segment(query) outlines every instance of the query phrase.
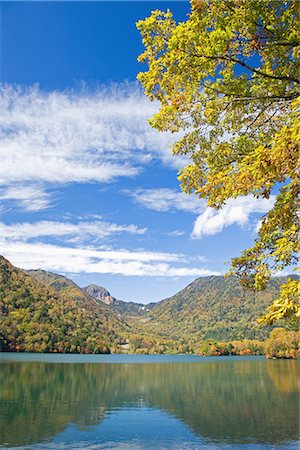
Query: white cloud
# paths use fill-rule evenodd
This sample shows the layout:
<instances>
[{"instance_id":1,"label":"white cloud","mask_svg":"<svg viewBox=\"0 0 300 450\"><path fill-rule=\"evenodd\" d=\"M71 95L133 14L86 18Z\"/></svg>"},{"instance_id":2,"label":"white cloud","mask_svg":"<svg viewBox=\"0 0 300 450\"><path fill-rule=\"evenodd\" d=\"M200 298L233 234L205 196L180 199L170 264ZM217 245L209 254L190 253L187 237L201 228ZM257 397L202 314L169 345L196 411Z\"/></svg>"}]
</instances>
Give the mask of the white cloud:
<instances>
[{"instance_id":1,"label":"white cloud","mask_svg":"<svg viewBox=\"0 0 300 450\"><path fill-rule=\"evenodd\" d=\"M254 229L257 234L260 230L262 225L262 219L259 219L256 223Z\"/></svg>"},{"instance_id":2,"label":"white cloud","mask_svg":"<svg viewBox=\"0 0 300 450\"><path fill-rule=\"evenodd\" d=\"M250 214L255 213L266 213L271 209L276 198L272 196L268 199L257 199L251 196L241 197L235 199L231 199L219 210L208 208L196 219L192 233L192 238L197 239L207 235L213 235L221 231L226 227L235 224L240 226L244 226L249 222Z\"/></svg>"},{"instance_id":3,"label":"white cloud","mask_svg":"<svg viewBox=\"0 0 300 450\"><path fill-rule=\"evenodd\" d=\"M175 230L168 233L165 233L165 235L173 237L177 237L185 235L185 232L182 230Z\"/></svg>"},{"instance_id":4,"label":"white cloud","mask_svg":"<svg viewBox=\"0 0 300 450\"><path fill-rule=\"evenodd\" d=\"M4 214L4 212L8 212L9 210L10 209L3 205L0 205L0 215Z\"/></svg>"},{"instance_id":5,"label":"white cloud","mask_svg":"<svg viewBox=\"0 0 300 450\"><path fill-rule=\"evenodd\" d=\"M112 251L99 251L85 248L84 249L65 247L35 243L11 242L4 242L2 249L4 256L10 260L14 265L26 269L42 269L56 272L75 273L102 273L117 274L127 276L165 276L169 277L219 275L220 273L203 268L191 267L178 267L173 264L184 262L184 256L179 254L139 251L131 252L126 250Z\"/></svg>"},{"instance_id":6,"label":"white cloud","mask_svg":"<svg viewBox=\"0 0 300 450\"><path fill-rule=\"evenodd\" d=\"M178 210L194 213L198 213L204 210L205 206L205 202L194 195L188 195L178 190L163 188L157 189L138 189L133 191L123 190L122 193L132 197L136 203L144 207L152 210L164 212Z\"/></svg>"},{"instance_id":7,"label":"white cloud","mask_svg":"<svg viewBox=\"0 0 300 450\"><path fill-rule=\"evenodd\" d=\"M278 277L283 277L299 275L299 267L297 266L291 266L290 268L285 270L273 272L273 276Z\"/></svg>"},{"instance_id":8,"label":"white cloud","mask_svg":"<svg viewBox=\"0 0 300 450\"><path fill-rule=\"evenodd\" d=\"M219 273L206 268L190 267L191 263L195 264L195 260L182 254L161 252L154 252L143 250L131 251L124 249L112 249L101 246L97 249L95 245L98 240L117 233L128 233L141 235L146 232L147 228L139 228L134 225L120 225L103 221L81 221L77 223L48 221L40 221L33 223L28 222L9 224L0 223L1 234L3 238L1 246L1 251L13 264L25 269L38 268L61 273L95 273L118 274L128 276L162 276L173 277L215 275ZM66 246L66 242L74 244L82 243L86 246L82 248ZM55 244L37 241L45 238L55 239ZM92 247L86 244L92 243ZM57 244L60 240L62 245Z\"/></svg>"},{"instance_id":9,"label":"white cloud","mask_svg":"<svg viewBox=\"0 0 300 450\"><path fill-rule=\"evenodd\" d=\"M76 223L52 221L42 221L33 223L25 222L8 225L0 223L1 234L5 240L22 240L27 241L35 238L46 237L62 238L74 242L86 241L92 237L94 242L105 237L118 233L143 234L148 230L145 228L139 228L135 225L120 225L103 221L95 221L89 222L83 221Z\"/></svg>"},{"instance_id":10,"label":"white cloud","mask_svg":"<svg viewBox=\"0 0 300 450\"><path fill-rule=\"evenodd\" d=\"M142 167L154 158L159 158L167 164L178 167L182 165L179 159L174 158L168 150L169 144L177 138L169 133L159 133L150 127L147 121L157 109L156 105L148 100L140 91L136 85L124 84L114 88L100 88L96 93L78 92L41 92L38 87L24 88L4 84L0 89L0 136L2 147L2 161L1 182L5 185L14 183L35 182L63 183L74 182L108 182L120 176L132 177L139 173Z\"/></svg>"},{"instance_id":11,"label":"white cloud","mask_svg":"<svg viewBox=\"0 0 300 450\"><path fill-rule=\"evenodd\" d=\"M0 199L3 201L12 201L18 206L26 211L31 212L41 210L50 207L51 205L50 195L46 192L42 186L37 184L31 185L23 185L8 186L0 190Z\"/></svg>"},{"instance_id":12,"label":"white cloud","mask_svg":"<svg viewBox=\"0 0 300 450\"><path fill-rule=\"evenodd\" d=\"M235 199L229 199L227 203L219 210L214 209L206 206L206 202L202 199L200 199L194 195L188 195L180 191L164 188L156 189L137 189L133 191L123 190L122 193L132 197L136 203L146 208L160 212L179 211L189 212L195 214L200 214L194 224L191 236L195 240L207 235L213 235L222 231L225 227L236 224L242 227L248 224L250 219L250 215L254 213L267 213L272 207L276 197L271 195L269 199L258 199L251 196L239 197ZM179 235L175 230L174 235Z\"/></svg>"}]
</instances>

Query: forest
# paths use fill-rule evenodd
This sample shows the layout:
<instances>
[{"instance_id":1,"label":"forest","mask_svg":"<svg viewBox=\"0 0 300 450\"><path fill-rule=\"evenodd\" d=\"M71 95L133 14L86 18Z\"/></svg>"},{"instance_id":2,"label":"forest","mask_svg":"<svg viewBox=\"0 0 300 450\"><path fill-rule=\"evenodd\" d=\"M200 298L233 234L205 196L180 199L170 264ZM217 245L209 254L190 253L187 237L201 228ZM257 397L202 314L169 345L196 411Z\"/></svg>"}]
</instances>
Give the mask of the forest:
<instances>
[{"instance_id":1,"label":"forest","mask_svg":"<svg viewBox=\"0 0 300 450\"><path fill-rule=\"evenodd\" d=\"M145 316L121 314L100 301L97 301L68 278L45 272L43 278L48 280L49 286L38 281L23 271L11 265L5 258L1 257L0 261L1 327L0 341L1 351L26 352L82 353L86 354L109 353L166 354L196 354L205 356L248 355L265 355L271 358L299 358L299 332L285 329L281 327L265 329L257 332L261 339L252 339L257 326L244 327L246 338L240 339L240 326L236 325L236 310L241 308L243 300L238 301L235 295L230 303L231 289L227 293L226 301L230 306L226 314L234 326L224 335L231 338L225 341L218 339L219 334L216 325L208 326L212 318L208 314L208 322L201 327L202 311L198 304L198 311L194 308L193 320L184 323L178 320L183 302L190 308L194 301L204 295L205 301L211 302L210 314L214 315L214 303L208 282L204 280L206 284L206 291L200 295L195 286L204 281L200 279L193 283L193 296L188 285L189 298L184 290L172 298L161 302L149 311L145 309ZM254 302L252 310L248 300L246 311L241 323L247 324L247 318L255 316L257 309ZM222 303L223 299L214 290L215 300ZM169 305L172 301L173 318L169 316ZM276 283L271 288L271 292L276 293ZM217 279L210 283L225 283L213 276ZM270 302L273 298L266 293L266 299ZM233 286L240 289L236 281ZM121 312L125 306L121 303ZM207 314L210 309L206 306ZM227 287L230 282L226 281Z\"/></svg>"}]
</instances>

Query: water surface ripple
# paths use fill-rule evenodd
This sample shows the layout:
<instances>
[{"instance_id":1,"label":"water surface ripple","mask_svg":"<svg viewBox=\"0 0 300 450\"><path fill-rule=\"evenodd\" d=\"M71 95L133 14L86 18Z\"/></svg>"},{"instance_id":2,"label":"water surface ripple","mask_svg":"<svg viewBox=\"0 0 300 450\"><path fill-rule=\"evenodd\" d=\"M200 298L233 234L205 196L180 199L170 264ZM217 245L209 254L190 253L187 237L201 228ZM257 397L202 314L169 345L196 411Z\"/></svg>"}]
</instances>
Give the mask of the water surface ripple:
<instances>
[{"instance_id":1,"label":"water surface ripple","mask_svg":"<svg viewBox=\"0 0 300 450\"><path fill-rule=\"evenodd\" d=\"M1 353L1 447L7 448L52 450L71 449L169 450L220 449L295 449L299 449L299 395L298 385L299 365L298 361L268 360L258 357L197 357L181 355L93 355L7 354Z\"/></svg>"}]
</instances>

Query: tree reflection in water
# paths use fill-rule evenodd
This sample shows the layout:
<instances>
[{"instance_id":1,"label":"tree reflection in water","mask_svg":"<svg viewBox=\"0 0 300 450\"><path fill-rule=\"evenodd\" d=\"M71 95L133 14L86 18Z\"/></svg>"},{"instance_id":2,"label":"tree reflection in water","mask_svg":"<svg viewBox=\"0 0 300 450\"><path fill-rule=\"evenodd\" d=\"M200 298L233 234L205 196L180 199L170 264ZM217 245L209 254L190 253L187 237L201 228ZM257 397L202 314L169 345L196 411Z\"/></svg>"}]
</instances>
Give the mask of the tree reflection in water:
<instances>
[{"instance_id":1,"label":"tree reflection in water","mask_svg":"<svg viewBox=\"0 0 300 450\"><path fill-rule=\"evenodd\" d=\"M143 404L150 408L158 409L178 419L192 430L197 436L218 442L234 443L259 442L274 444L284 443L297 440L298 430L297 361L271 361L259 360L210 362L208 358L206 362L201 363L151 364L83 364L31 363L9 363L1 364L2 405L1 410L1 443L7 446L15 446L32 444L52 437L61 432L71 423L79 428L98 425L107 414L121 407L136 408Z\"/></svg>"}]
</instances>

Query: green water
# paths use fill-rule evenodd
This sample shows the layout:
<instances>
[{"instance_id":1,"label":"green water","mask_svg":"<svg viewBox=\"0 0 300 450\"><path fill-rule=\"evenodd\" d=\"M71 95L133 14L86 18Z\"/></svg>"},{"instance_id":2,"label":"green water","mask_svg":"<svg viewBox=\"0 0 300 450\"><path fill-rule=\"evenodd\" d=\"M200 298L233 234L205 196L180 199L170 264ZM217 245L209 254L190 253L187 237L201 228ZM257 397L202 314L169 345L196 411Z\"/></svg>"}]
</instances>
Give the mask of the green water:
<instances>
[{"instance_id":1,"label":"green water","mask_svg":"<svg viewBox=\"0 0 300 450\"><path fill-rule=\"evenodd\" d=\"M299 427L298 362L267 360L263 358L211 358L180 356L170 357L166 356L86 355L51 355L1 354L1 445L6 448L47 449L153 449L244 448L253 449L298 448Z\"/></svg>"}]
</instances>

